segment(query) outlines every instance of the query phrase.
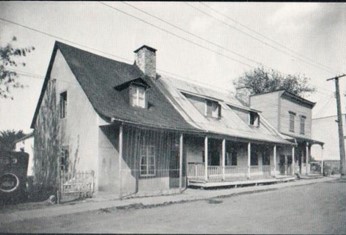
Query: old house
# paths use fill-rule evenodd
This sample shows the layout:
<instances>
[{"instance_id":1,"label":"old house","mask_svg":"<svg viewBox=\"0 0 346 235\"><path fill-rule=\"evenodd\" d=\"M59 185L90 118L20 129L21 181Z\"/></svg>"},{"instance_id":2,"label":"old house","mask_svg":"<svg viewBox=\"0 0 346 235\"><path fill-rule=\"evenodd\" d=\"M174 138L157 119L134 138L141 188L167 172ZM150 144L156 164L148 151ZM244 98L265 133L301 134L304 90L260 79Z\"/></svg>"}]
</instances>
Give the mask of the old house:
<instances>
[{"instance_id":1,"label":"old house","mask_svg":"<svg viewBox=\"0 0 346 235\"><path fill-rule=\"evenodd\" d=\"M309 174L309 159L311 155L311 145L320 145L322 152L323 150L323 142L316 140L312 138L312 110L315 104L315 103L293 94L288 91L280 90L278 91L250 96L250 106L254 108L262 110L263 115L286 139L297 143L297 147L292 149L292 153L287 149L282 152L279 157L280 171L286 171L284 170L295 171L296 165L301 174Z\"/></svg>"},{"instance_id":2,"label":"old house","mask_svg":"<svg viewBox=\"0 0 346 235\"><path fill-rule=\"evenodd\" d=\"M79 171L94 171L96 192L107 192L122 196L178 192L188 185L208 186L230 184L236 182L255 182L259 180L276 181L279 163L276 159L277 152L282 148L292 148L295 144L286 140L269 124L258 110L245 107L233 98L214 90L160 75L156 71L156 50L145 45L135 51L135 64L128 64L100 56L56 41L32 123L35 133L35 180L40 182L43 187L60 187L57 179L63 179L62 183L69 183L63 176L68 175L74 177Z\"/></svg>"}]
</instances>

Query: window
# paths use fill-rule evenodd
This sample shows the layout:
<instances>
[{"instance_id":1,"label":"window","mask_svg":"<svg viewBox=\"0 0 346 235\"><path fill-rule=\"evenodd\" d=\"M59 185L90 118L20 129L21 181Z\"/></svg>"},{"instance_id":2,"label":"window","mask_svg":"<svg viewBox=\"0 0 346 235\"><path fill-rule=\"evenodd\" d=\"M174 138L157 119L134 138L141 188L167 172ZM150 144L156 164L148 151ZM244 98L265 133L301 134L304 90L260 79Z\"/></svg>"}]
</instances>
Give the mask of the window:
<instances>
[{"instance_id":1,"label":"window","mask_svg":"<svg viewBox=\"0 0 346 235\"><path fill-rule=\"evenodd\" d=\"M303 134L304 136L305 132L305 123L306 117L305 116L301 116L300 119L300 134Z\"/></svg>"},{"instance_id":2,"label":"window","mask_svg":"<svg viewBox=\"0 0 346 235\"><path fill-rule=\"evenodd\" d=\"M132 85L131 87L130 85L130 103L133 107L137 107L144 108L146 107L146 96L145 98L146 93L146 89L144 87L140 86L136 86Z\"/></svg>"},{"instance_id":3,"label":"window","mask_svg":"<svg viewBox=\"0 0 346 235\"><path fill-rule=\"evenodd\" d=\"M140 176L155 176L155 147L151 145L143 145L141 149L140 162Z\"/></svg>"},{"instance_id":4,"label":"window","mask_svg":"<svg viewBox=\"0 0 346 235\"><path fill-rule=\"evenodd\" d=\"M292 112L289 112L289 130L290 132L294 132L295 126L295 122L294 124L295 120L295 116L296 114Z\"/></svg>"},{"instance_id":5,"label":"window","mask_svg":"<svg viewBox=\"0 0 346 235\"><path fill-rule=\"evenodd\" d=\"M207 117L220 118L221 116L221 107L219 103L215 101L207 100L206 99L206 103L205 114Z\"/></svg>"},{"instance_id":6,"label":"window","mask_svg":"<svg viewBox=\"0 0 346 235\"><path fill-rule=\"evenodd\" d=\"M67 97L67 93L66 91L61 93L60 94L60 118L64 118L66 117Z\"/></svg>"},{"instance_id":7,"label":"window","mask_svg":"<svg viewBox=\"0 0 346 235\"><path fill-rule=\"evenodd\" d=\"M67 147L64 147L62 150L62 155L60 159L60 167L62 171L63 169L66 173L68 169L69 157L69 151Z\"/></svg>"},{"instance_id":8,"label":"window","mask_svg":"<svg viewBox=\"0 0 346 235\"><path fill-rule=\"evenodd\" d=\"M258 166L258 156L256 152L255 151L251 151L250 165L253 166Z\"/></svg>"},{"instance_id":9,"label":"window","mask_svg":"<svg viewBox=\"0 0 346 235\"><path fill-rule=\"evenodd\" d=\"M250 112L249 115L249 119L250 125L258 127L260 123L259 118L259 117L258 113L254 112Z\"/></svg>"}]
</instances>

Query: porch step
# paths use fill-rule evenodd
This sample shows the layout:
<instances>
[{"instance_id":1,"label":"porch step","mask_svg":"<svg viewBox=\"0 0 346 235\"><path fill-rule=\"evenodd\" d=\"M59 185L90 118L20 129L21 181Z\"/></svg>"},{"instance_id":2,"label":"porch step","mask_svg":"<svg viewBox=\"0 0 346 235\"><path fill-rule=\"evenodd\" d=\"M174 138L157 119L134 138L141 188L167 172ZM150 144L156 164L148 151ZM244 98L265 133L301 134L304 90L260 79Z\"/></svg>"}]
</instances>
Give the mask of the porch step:
<instances>
[{"instance_id":1,"label":"porch step","mask_svg":"<svg viewBox=\"0 0 346 235\"><path fill-rule=\"evenodd\" d=\"M285 182L294 181L296 177L290 177L275 178L267 179L261 179L251 180L235 181L231 182L231 181L214 182L196 181L189 181L188 185L193 187L210 188L224 187L231 186L251 185L264 184L268 184L280 182Z\"/></svg>"}]
</instances>

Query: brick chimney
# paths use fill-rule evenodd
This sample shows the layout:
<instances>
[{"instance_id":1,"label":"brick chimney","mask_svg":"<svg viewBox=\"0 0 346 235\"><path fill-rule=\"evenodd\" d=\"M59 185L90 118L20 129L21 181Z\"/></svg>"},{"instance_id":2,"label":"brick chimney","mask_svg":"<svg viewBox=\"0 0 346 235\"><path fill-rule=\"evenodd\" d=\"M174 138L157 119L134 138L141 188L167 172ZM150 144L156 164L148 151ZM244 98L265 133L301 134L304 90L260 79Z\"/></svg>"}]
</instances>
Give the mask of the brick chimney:
<instances>
[{"instance_id":1,"label":"brick chimney","mask_svg":"<svg viewBox=\"0 0 346 235\"><path fill-rule=\"evenodd\" d=\"M153 48L145 45L141 46L141 47L134 51L135 55L135 63L144 74L150 77L155 78L156 78L156 49Z\"/></svg>"}]
</instances>

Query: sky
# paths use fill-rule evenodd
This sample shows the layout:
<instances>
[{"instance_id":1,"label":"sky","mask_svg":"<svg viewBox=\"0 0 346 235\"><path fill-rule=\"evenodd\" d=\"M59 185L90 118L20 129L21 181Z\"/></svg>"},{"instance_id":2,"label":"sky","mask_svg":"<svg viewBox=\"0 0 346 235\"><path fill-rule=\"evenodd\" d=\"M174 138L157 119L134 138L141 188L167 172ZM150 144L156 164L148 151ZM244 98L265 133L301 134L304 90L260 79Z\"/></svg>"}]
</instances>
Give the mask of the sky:
<instances>
[{"instance_id":1,"label":"sky","mask_svg":"<svg viewBox=\"0 0 346 235\"><path fill-rule=\"evenodd\" d=\"M260 65L277 70L284 74L302 74L310 78L310 83L316 87L317 92L304 98L317 102L313 113L313 117L335 115L334 83L325 79L346 73L346 3L295 3L201 2L103 2L19 2L0 2L0 45L5 46L13 36L17 37L16 47L35 46L35 50L23 59L28 66L17 68L23 74L18 78L26 87L22 89L13 89L11 93L15 100L0 99L0 130L14 129L29 132L32 119L40 93L54 44L56 40L114 59L133 64L134 50L145 44L157 49L157 65L159 73L170 75L177 78L200 83L221 91L234 92L233 81L244 73ZM340 80L343 109L345 105L343 100L346 93L346 77Z\"/></svg>"}]
</instances>

